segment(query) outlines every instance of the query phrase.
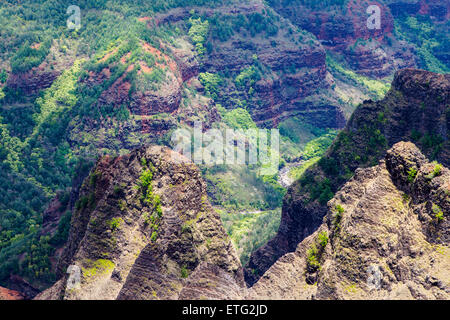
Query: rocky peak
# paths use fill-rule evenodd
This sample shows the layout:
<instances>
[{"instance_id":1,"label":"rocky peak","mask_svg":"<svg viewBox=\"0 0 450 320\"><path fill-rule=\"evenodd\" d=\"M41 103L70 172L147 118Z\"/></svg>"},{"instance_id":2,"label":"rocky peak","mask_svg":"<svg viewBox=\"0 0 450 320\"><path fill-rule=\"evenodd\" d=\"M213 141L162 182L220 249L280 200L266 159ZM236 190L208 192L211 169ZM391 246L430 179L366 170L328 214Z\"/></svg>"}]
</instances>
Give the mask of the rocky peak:
<instances>
[{"instance_id":1,"label":"rocky peak","mask_svg":"<svg viewBox=\"0 0 450 320\"><path fill-rule=\"evenodd\" d=\"M427 237L428 241L438 243L449 243L450 239L449 223L445 216L450 211L450 170L437 162L429 162L415 145L409 142L401 142L394 145L386 154L386 167L390 174L393 182L396 186L411 198L411 205L415 214L418 214L419 218L423 225L423 230Z\"/></svg>"},{"instance_id":2,"label":"rocky peak","mask_svg":"<svg viewBox=\"0 0 450 320\"><path fill-rule=\"evenodd\" d=\"M329 202L326 216L318 230L301 242L295 252L284 255L272 266L250 290L249 298L290 299L448 299L450 279L449 261L450 245L448 234L448 222L450 211L450 170L441 166L438 174L429 171L429 167L437 165L428 161L412 143L400 142L388 151L385 159L376 166L369 168L356 170L355 176L343 186ZM417 173L414 179L404 175L405 169L417 167ZM401 190L397 185L404 186L407 180L410 185L407 192Z\"/></svg>"},{"instance_id":3,"label":"rocky peak","mask_svg":"<svg viewBox=\"0 0 450 320\"><path fill-rule=\"evenodd\" d=\"M415 171L415 172L423 166L423 164L427 162L426 158L414 144L409 142L400 142L395 145L389 150L387 151L386 160L386 165L394 180L400 186L404 189L409 189L410 181L410 172Z\"/></svg>"},{"instance_id":4,"label":"rocky peak","mask_svg":"<svg viewBox=\"0 0 450 320\"><path fill-rule=\"evenodd\" d=\"M402 69L395 74L392 84L393 88L412 98L423 98L425 95L430 96L440 97L448 100L450 93L449 89L450 85L450 74L440 74L418 69Z\"/></svg>"},{"instance_id":5,"label":"rocky peak","mask_svg":"<svg viewBox=\"0 0 450 320\"><path fill-rule=\"evenodd\" d=\"M53 286L38 297L42 299L166 299L234 298L241 295L244 286L242 268L234 249L221 223L219 215L213 210L207 199L206 187L196 166L183 157L167 148L154 146L140 149L122 157L112 158L107 156L100 159L82 186L79 199L73 211L69 240L59 267L62 278ZM64 273L70 265L78 266L82 270L80 287L73 289L65 287L69 276Z\"/></svg>"}]
</instances>

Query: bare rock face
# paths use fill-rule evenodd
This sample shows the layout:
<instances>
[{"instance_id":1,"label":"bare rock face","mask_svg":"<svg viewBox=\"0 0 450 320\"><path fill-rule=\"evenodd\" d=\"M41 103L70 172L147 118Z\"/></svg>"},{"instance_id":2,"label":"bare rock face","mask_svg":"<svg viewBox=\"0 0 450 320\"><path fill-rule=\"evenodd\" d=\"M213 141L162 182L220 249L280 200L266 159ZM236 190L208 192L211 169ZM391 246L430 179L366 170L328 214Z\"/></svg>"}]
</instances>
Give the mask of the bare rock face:
<instances>
[{"instance_id":1,"label":"bare rock face","mask_svg":"<svg viewBox=\"0 0 450 320\"><path fill-rule=\"evenodd\" d=\"M301 242L295 252L289 253L280 258L249 291L248 298L255 299L450 299L450 249L448 220L450 213L450 170L442 166L436 171L436 164L430 163L411 142L399 142L388 151L385 160L381 160L378 166L365 169L358 169L354 177L342 187L328 203L327 214L318 230ZM415 168L414 179L409 173L411 168Z\"/></svg>"},{"instance_id":2,"label":"bare rock face","mask_svg":"<svg viewBox=\"0 0 450 320\"><path fill-rule=\"evenodd\" d=\"M192 78L198 75L200 66L198 61L194 53L194 46L187 41L183 39L179 39L177 43L179 47L175 48L170 48L174 56L174 58L178 66L181 76L183 82L187 81Z\"/></svg>"},{"instance_id":3,"label":"bare rock face","mask_svg":"<svg viewBox=\"0 0 450 320\"><path fill-rule=\"evenodd\" d=\"M1 287L0 288L0 301L3 300L23 300L24 298L22 294L16 291Z\"/></svg>"},{"instance_id":4,"label":"bare rock face","mask_svg":"<svg viewBox=\"0 0 450 320\"><path fill-rule=\"evenodd\" d=\"M11 74L8 80L8 86L16 90L23 92L27 95L37 94L40 90L50 87L55 79L61 74L55 70L50 71L46 71L43 67L39 66L34 68L31 70L24 73L15 74Z\"/></svg>"},{"instance_id":5,"label":"bare rock face","mask_svg":"<svg viewBox=\"0 0 450 320\"><path fill-rule=\"evenodd\" d=\"M398 142L406 140L413 141L427 157L432 157L445 166L450 167L450 112L449 108L450 98L450 76L421 70L405 69L396 73L390 90L382 101L366 101L357 108L348 123L319 163L309 168L300 180L291 185L283 203L281 224L277 235L265 245L253 252L245 271L246 282L250 285L254 284L265 271L281 256L296 249L298 243L315 231L320 226L327 211L326 200L311 197L312 189L326 182L331 193L336 192L352 175L357 168L373 166L385 157L388 148Z\"/></svg>"},{"instance_id":6,"label":"bare rock face","mask_svg":"<svg viewBox=\"0 0 450 320\"><path fill-rule=\"evenodd\" d=\"M213 210L206 197L206 187L197 168L184 157L166 148L156 146L137 150L128 155L116 158L105 157L100 160L82 186L79 199L73 211L69 240L59 266L61 279L52 287L39 295L38 299L197 299L203 298L222 299L241 297L245 288L241 264L221 223L219 215ZM79 287L67 288L67 268L74 265L81 269L81 283Z\"/></svg>"}]
</instances>

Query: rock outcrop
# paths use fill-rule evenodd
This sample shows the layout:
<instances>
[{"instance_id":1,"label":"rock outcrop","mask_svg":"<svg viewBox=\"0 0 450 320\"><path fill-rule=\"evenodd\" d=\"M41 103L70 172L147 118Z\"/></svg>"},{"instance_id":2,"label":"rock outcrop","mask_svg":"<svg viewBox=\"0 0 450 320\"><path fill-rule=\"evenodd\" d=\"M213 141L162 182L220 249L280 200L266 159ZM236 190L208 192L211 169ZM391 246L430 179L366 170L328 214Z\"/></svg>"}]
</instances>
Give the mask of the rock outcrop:
<instances>
[{"instance_id":1,"label":"rock outcrop","mask_svg":"<svg viewBox=\"0 0 450 320\"><path fill-rule=\"evenodd\" d=\"M32 68L32 69L25 72L11 73L8 78L7 82L7 86L11 89L25 95L34 95L51 86L55 79L65 70L69 68L74 62L76 58L74 52L64 48L66 45L58 41L54 41L49 51L48 55L40 65Z\"/></svg>"},{"instance_id":2,"label":"rock outcrop","mask_svg":"<svg viewBox=\"0 0 450 320\"><path fill-rule=\"evenodd\" d=\"M181 56L178 60L183 66L182 74L179 69L178 64L170 57L158 49L145 42L141 42L139 45L142 51L158 60L153 66L149 67L145 61L133 61L132 52L126 52L116 60L99 72L95 72L91 71L89 77L83 81L87 86L91 88L102 83L110 82L113 77L111 70L120 67L127 67L121 76L116 79L100 95L97 102L99 106L112 106L117 108L123 105L127 106L132 114L148 116L160 113L170 113L178 109L181 99L181 86L184 78L185 79L191 74L195 74L195 71L191 70L186 71L186 63ZM106 54L99 62L105 62L119 50L117 50ZM137 79L132 84L130 80L130 74L136 71ZM152 73L159 68L165 71L160 75L156 76ZM189 61L193 65L189 68L195 68L195 62ZM154 78L159 77L158 79L148 80L151 75Z\"/></svg>"},{"instance_id":3,"label":"rock outcrop","mask_svg":"<svg viewBox=\"0 0 450 320\"><path fill-rule=\"evenodd\" d=\"M23 300L24 298L22 294L16 291L1 287L0 288L0 301L3 300Z\"/></svg>"},{"instance_id":4,"label":"rock outcrop","mask_svg":"<svg viewBox=\"0 0 450 320\"><path fill-rule=\"evenodd\" d=\"M320 227L300 243L294 252L284 255L272 266L250 290L247 298L256 299L450 299L450 249L449 226L450 204L450 170L428 161L414 144L407 142L399 142L388 151L385 159L374 167L356 170L355 176L340 189L328 204L327 213Z\"/></svg>"},{"instance_id":5,"label":"rock outcrop","mask_svg":"<svg viewBox=\"0 0 450 320\"><path fill-rule=\"evenodd\" d=\"M40 294L37 299L197 299L203 298L220 299L236 298L243 295L244 285L242 268L234 249L221 223L219 215L213 210L207 199L206 187L197 168L184 157L166 148L154 146L137 150L118 158L105 157L100 159L82 186L79 199L73 210L69 239L58 268L61 278L54 286ZM69 275L65 273L69 266L77 266L81 272L81 282L78 286L66 288Z\"/></svg>"},{"instance_id":6,"label":"rock outcrop","mask_svg":"<svg viewBox=\"0 0 450 320\"><path fill-rule=\"evenodd\" d=\"M357 168L373 166L383 159L388 148L399 141L414 141L426 156L435 159L446 166L450 167L450 76L414 69L405 69L396 73L391 89L382 101L366 101L356 109L346 126L320 161L306 171L302 178L290 187L283 203L282 218L278 233L273 239L253 253L245 270L246 281L250 286L283 254L294 251L298 243L315 231L320 225L327 211L326 202L352 175Z\"/></svg>"}]
</instances>

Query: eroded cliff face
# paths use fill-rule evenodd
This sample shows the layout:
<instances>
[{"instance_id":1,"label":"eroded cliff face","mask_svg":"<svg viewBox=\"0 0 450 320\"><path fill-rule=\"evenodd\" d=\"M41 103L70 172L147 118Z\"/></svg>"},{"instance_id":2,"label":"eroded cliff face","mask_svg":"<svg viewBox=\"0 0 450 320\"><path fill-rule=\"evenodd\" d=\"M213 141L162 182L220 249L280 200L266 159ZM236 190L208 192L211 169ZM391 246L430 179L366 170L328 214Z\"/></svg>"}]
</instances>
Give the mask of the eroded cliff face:
<instances>
[{"instance_id":1,"label":"eroded cliff face","mask_svg":"<svg viewBox=\"0 0 450 320\"><path fill-rule=\"evenodd\" d=\"M254 252L245 268L246 281L251 286L281 255L295 250L299 242L312 233L318 228L327 212L326 202L353 174L357 168L373 166L383 159L388 148L401 140L414 141L426 156L435 159L446 166L450 166L450 108L450 76L414 69L405 69L396 73L391 89L382 101L366 101L357 108L345 128L338 136L330 148L319 163L309 168L300 180L294 183L289 189L283 203L282 218L279 230L275 238Z\"/></svg>"},{"instance_id":2,"label":"eroded cliff face","mask_svg":"<svg viewBox=\"0 0 450 320\"><path fill-rule=\"evenodd\" d=\"M255 122L266 127L275 127L283 120L294 115L302 115L312 124L319 127L328 128L344 127L345 117L336 94L331 90L332 78L326 67L326 54L324 49L310 33L300 30L287 19L283 18L261 0L254 0L249 2L221 6L217 8L194 7L172 9L149 20L148 24L165 25L176 24L191 17L193 11L200 17L220 21L212 27L207 44L208 48L204 54L197 57L199 71L224 75L228 78L222 84L216 102L228 109L233 109L245 102ZM256 66L264 71L262 77L249 87L236 85L234 79L239 73ZM251 30L246 29L243 24L247 19L263 26L252 26ZM268 19L262 22L258 19Z\"/></svg>"},{"instance_id":3,"label":"eroded cliff face","mask_svg":"<svg viewBox=\"0 0 450 320\"><path fill-rule=\"evenodd\" d=\"M450 246L449 239L450 189L450 170L427 160L416 146L409 142L399 142L391 148L377 166L357 170L354 177L342 187L328 204L327 213L320 227L297 246L296 250L281 257L250 290L247 298L256 299L450 299Z\"/></svg>"},{"instance_id":4,"label":"eroded cliff face","mask_svg":"<svg viewBox=\"0 0 450 320\"><path fill-rule=\"evenodd\" d=\"M82 186L79 199L73 210L70 235L59 265L61 279L52 287L39 295L38 299L198 299L204 298L215 299L237 298L243 295L244 285L242 267L217 213L213 210L206 197L206 187L197 168L184 157L165 148L156 146L137 150L128 155L116 158L105 157L100 160ZM81 268L81 283L79 287L67 288L68 275L64 273L71 264Z\"/></svg>"},{"instance_id":5,"label":"eroded cliff face","mask_svg":"<svg viewBox=\"0 0 450 320\"><path fill-rule=\"evenodd\" d=\"M419 15L429 15L433 23L443 24L450 15L450 5L436 0L406 1L390 0L368 1L357 0L345 1L337 1L333 4L318 2L291 1L287 3L279 0L269 0L270 5L281 15L289 19L294 24L314 34L325 48L341 55L349 64L355 70L359 73L370 77L381 78L391 75L396 71L405 68L418 68L421 59L418 48L406 41L396 32L394 20L405 15L412 17ZM366 11L370 5L376 5L380 10L380 28L367 28L367 21L370 15ZM445 48L440 52L436 52L436 56L446 61Z\"/></svg>"},{"instance_id":6,"label":"eroded cliff face","mask_svg":"<svg viewBox=\"0 0 450 320\"><path fill-rule=\"evenodd\" d=\"M61 41L53 41L48 54L42 63L28 71L24 72L10 73L6 84L11 90L16 91L20 95L36 95L42 90L51 86L54 81L64 70L69 68L74 62L76 58L74 52L66 49L68 44L73 45L75 44L69 41L65 43ZM36 43L31 47L39 48L42 43Z\"/></svg>"}]
</instances>

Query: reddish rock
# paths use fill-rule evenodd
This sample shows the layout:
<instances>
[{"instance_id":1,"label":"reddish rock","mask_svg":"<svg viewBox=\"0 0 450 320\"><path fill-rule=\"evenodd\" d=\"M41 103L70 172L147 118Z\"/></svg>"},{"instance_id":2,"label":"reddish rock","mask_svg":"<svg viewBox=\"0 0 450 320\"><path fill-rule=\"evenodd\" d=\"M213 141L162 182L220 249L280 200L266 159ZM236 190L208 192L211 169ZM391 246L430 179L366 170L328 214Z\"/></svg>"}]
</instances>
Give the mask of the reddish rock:
<instances>
[{"instance_id":1,"label":"reddish rock","mask_svg":"<svg viewBox=\"0 0 450 320\"><path fill-rule=\"evenodd\" d=\"M0 288L0 300L23 300L24 298L24 296L20 293L16 291L1 287Z\"/></svg>"}]
</instances>

